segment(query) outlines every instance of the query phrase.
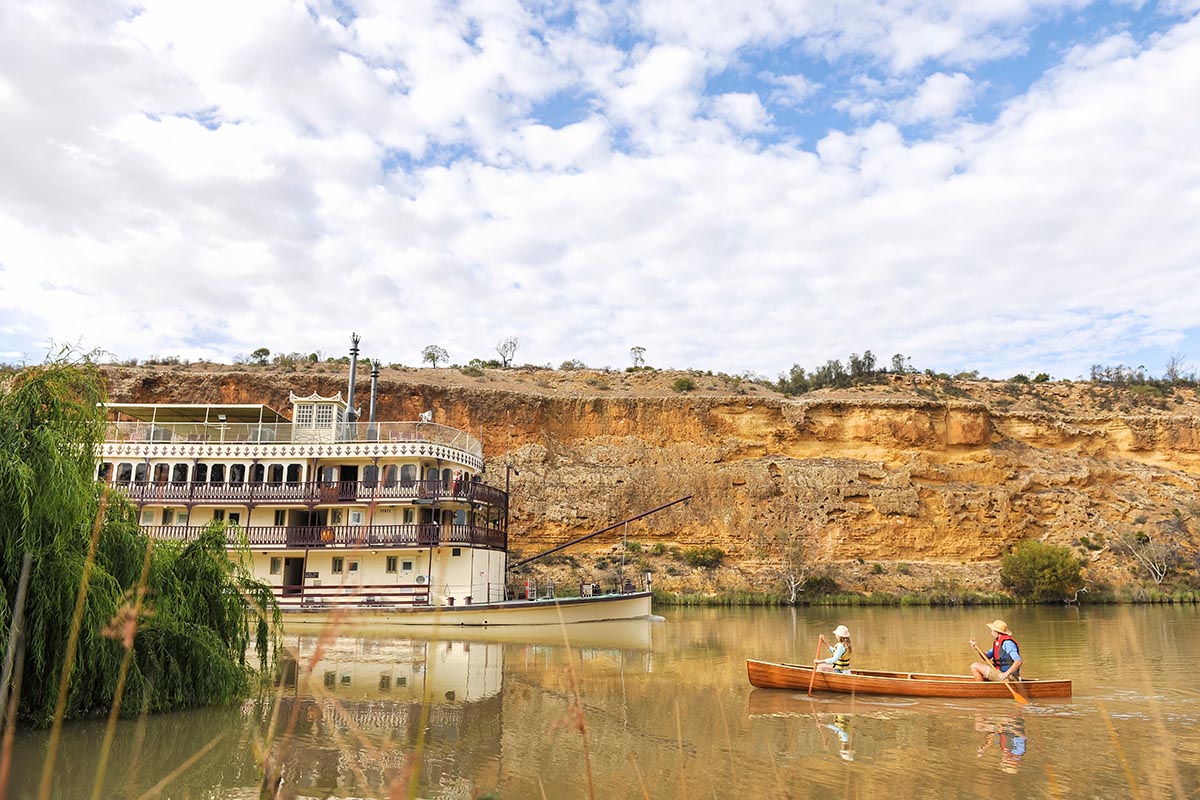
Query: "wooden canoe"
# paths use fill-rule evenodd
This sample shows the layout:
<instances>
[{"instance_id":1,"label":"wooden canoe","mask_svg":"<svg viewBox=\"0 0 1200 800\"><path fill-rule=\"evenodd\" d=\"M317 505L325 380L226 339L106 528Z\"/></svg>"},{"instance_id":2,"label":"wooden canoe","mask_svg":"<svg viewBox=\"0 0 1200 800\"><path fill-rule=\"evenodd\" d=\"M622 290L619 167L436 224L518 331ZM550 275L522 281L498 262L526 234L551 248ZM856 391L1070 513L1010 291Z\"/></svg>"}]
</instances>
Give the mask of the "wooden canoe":
<instances>
[{"instance_id":1,"label":"wooden canoe","mask_svg":"<svg viewBox=\"0 0 1200 800\"><path fill-rule=\"evenodd\" d=\"M747 659L748 680L754 687L808 691L811 679L813 690L855 694L899 695L925 697L984 698L1012 699L1012 694L1006 686L998 682L978 682L967 676L864 670L853 670L850 674L816 671L809 665L781 664ZM1070 680L1034 680L1027 679L1009 683L1024 698L1069 698L1072 692Z\"/></svg>"}]
</instances>

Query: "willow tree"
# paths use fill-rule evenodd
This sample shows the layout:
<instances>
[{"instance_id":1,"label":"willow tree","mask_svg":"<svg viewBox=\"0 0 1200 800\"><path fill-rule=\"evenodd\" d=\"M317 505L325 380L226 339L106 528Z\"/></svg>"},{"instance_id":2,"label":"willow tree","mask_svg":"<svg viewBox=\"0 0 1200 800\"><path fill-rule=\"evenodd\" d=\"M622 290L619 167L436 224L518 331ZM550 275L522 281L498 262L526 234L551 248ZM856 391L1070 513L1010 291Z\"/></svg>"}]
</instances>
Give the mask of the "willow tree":
<instances>
[{"instance_id":1,"label":"willow tree","mask_svg":"<svg viewBox=\"0 0 1200 800\"><path fill-rule=\"evenodd\" d=\"M107 713L119 704L122 714L228 703L246 694L258 671L267 669L273 657L272 637L280 616L269 589L226 555L224 530L215 526L191 542L156 542L139 532L135 509L119 494L108 492L95 479L95 455L103 438L103 380L88 357L73 359L65 352L43 364L17 372L0 389L0 652L17 653L9 642L22 563L29 554L31 567L23 610L22 658L12 673L20 679L17 717L36 723ZM258 658L257 668L246 657L253 629Z\"/></svg>"}]
</instances>

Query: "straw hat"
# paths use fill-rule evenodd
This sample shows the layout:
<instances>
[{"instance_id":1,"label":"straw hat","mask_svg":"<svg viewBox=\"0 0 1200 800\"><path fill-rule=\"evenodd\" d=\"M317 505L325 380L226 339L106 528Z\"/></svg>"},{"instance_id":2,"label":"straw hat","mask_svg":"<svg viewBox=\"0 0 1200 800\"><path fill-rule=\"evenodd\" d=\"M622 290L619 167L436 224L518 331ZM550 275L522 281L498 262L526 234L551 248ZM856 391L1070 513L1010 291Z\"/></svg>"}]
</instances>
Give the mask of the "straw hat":
<instances>
[{"instance_id":1,"label":"straw hat","mask_svg":"<svg viewBox=\"0 0 1200 800\"><path fill-rule=\"evenodd\" d=\"M1008 635L1012 635L1006 623L1002 620L997 619L991 623L987 623L986 627L995 632Z\"/></svg>"},{"instance_id":2,"label":"straw hat","mask_svg":"<svg viewBox=\"0 0 1200 800\"><path fill-rule=\"evenodd\" d=\"M847 627L843 625L838 625L833 632L834 636L848 638L850 637L850 633Z\"/></svg>"}]
</instances>

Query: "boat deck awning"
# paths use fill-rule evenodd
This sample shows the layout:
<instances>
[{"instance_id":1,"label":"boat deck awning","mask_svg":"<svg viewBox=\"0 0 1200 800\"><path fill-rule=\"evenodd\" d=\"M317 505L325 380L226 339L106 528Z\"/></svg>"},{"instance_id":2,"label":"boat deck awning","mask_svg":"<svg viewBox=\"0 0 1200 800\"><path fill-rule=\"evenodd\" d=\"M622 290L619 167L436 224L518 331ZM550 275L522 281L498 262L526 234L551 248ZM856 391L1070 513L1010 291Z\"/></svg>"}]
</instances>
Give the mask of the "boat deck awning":
<instances>
[{"instance_id":1,"label":"boat deck awning","mask_svg":"<svg viewBox=\"0 0 1200 800\"><path fill-rule=\"evenodd\" d=\"M110 403L102 405L108 413L111 421L141 421L157 423L286 423L291 421L278 411L261 404L187 404L171 403L165 404L143 403Z\"/></svg>"}]
</instances>

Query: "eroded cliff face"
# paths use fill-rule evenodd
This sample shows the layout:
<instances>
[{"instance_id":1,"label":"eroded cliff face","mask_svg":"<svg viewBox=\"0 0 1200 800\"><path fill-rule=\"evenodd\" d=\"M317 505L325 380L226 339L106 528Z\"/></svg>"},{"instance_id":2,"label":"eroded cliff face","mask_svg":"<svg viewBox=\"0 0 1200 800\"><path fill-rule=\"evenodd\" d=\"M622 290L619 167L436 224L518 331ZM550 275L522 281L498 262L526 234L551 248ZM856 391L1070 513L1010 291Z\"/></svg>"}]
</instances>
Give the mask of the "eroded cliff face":
<instances>
[{"instance_id":1,"label":"eroded cliff face","mask_svg":"<svg viewBox=\"0 0 1200 800\"><path fill-rule=\"evenodd\" d=\"M1082 535L1101 540L1196 507L1200 476L1200 423L1193 397L1179 407L1126 413L1065 405L1056 411L1014 408L1008 402L868 393L858 396L786 398L772 393L606 394L578 380L574 387L433 381L422 376L447 370L411 370L381 378L377 403L378 419L413 419L431 409L437 422L466 430L484 440L488 483L504 485L506 457L520 472L512 476L512 543L528 555L689 494L694 500L629 526L629 537L683 547L715 546L750 564L760 556L756 543L763 533L802 530L821 537L832 560L968 563L992 562L1025 537L1071 545ZM113 401L263 403L288 412L288 394L345 392L345 374L109 368L107 372ZM364 381L355 391L365 410L370 385Z\"/></svg>"}]
</instances>

